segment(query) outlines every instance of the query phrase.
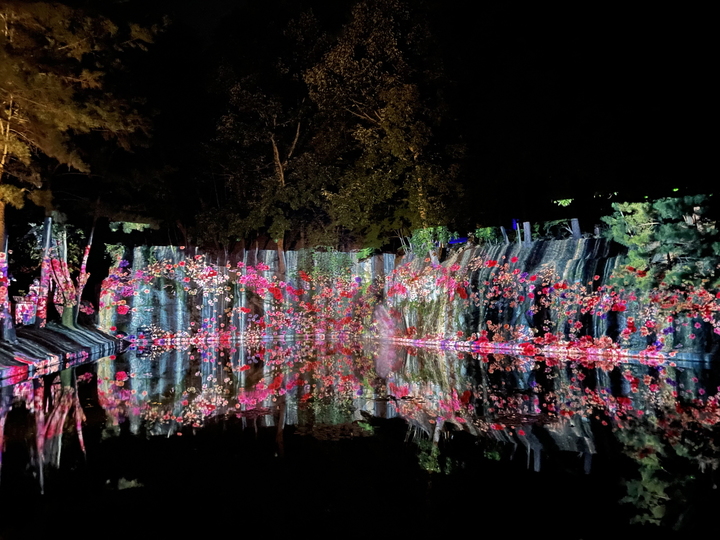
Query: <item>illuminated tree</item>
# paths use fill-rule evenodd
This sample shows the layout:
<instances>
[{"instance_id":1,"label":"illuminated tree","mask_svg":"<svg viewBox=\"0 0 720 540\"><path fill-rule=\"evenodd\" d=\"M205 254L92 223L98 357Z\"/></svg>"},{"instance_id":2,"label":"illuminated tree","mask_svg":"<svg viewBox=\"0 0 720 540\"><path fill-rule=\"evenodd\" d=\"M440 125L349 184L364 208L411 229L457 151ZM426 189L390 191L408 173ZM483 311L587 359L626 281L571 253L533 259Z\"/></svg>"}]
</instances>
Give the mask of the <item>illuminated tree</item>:
<instances>
[{"instance_id":1,"label":"illuminated tree","mask_svg":"<svg viewBox=\"0 0 720 540\"><path fill-rule=\"evenodd\" d=\"M145 127L144 122L128 101L115 96L106 83L109 71L121 68L117 55L131 47L143 47L152 41L153 31L134 25L121 29L107 18L56 3L9 1L0 6L0 132L0 240L5 235L5 206L22 207L27 193L42 186L44 178L36 165L47 160L80 172L88 172L89 168L77 142L78 136L96 132L127 147L130 133Z\"/></svg>"},{"instance_id":2,"label":"illuminated tree","mask_svg":"<svg viewBox=\"0 0 720 540\"><path fill-rule=\"evenodd\" d=\"M348 142L341 158L344 164L339 189L327 194L331 213L338 224L358 233L370 244L382 243L393 231L406 227L414 229L445 225L451 210L450 200L459 195L452 156L438 138L444 104L440 96L440 87L444 80L441 66L432 51L432 39L421 9L400 0L366 0L355 5L351 19L336 42L319 63L305 73L311 96L334 129L347 133Z\"/></svg>"},{"instance_id":3,"label":"illuminated tree","mask_svg":"<svg viewBox=\"0 0 720 540\"><path fill-rule=\"evenodd\" d=\"M199 194L205 209L197 218L197 229L200 242L228 245L232 240L264 233L277 242L280 261L282 266L285 236L288 231L299 231L305 235L323 227L328 220L322 193L335 176L322 151L334 135L325 132L316 108L309 97L301 74L319 58L326 41L311 13L302 13L283 25L268 24L258 36L250 31L227 55L218 69L218 85L223 87L219 97L227 103L216 124L216 131L206 150L210 163L209 171L200 177L205 195Z\"/></svg>"},{"instance_id":4,"label":"illuminated tree","mask_svg":"<svg viewBox=\"0 0 720 540\"><path fill-rule=\"evenodd\" d=\"M226 246L235 240L263 234L277 241L281 252L286 235L292 230L305 244L335 247L350 240L376 246L384 244L400 230L447 226L453 198L459 196L454 158L444 143L449 140L440 119L446 113L440 93L445 82L422 8L394 0L357 2L349 22L336 31L327 31L310 12L301 12L285 22L265 7L244 9L232 23L238 37L220 47L224 56L214 81L227 105L219 115L206 154L209 164L195 185L203 210L197 217L196 230L200 242ZM242 26L244 20L255 21L252 26ZM271 21L260 27L256 21Z\"/></svg>"}]
</instances>

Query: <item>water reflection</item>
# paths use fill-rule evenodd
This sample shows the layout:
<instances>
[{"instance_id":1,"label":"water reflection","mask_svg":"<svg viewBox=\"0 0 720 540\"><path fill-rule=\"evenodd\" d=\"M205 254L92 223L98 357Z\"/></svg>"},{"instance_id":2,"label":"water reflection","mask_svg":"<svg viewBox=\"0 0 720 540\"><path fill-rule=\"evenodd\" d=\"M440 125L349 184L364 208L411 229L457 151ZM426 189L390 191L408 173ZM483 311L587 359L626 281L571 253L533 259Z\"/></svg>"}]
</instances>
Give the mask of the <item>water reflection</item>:
<instances>
[{"instance_id":1,"label":"water reflection","mask_svg":"<svg viewBox=\"0 0 720 540\"><path fill-rule=\"evenodd\" d=\"M225 348L150 349L129 351L123 355L0 389L0 447L8 458L3 468L0 490L24 482L44 491L54 470L83 468L116 439L194 438L217 426L268 436L267 455L298 459L297 436L328 443L377 438L402 419L403 451L414 457L416 474L430 479L446 477L488 482L488 467L503 467L528 483L523 490L535 484L533 475L586 477L605 487L624 523L691 527L698 498L716 497L720 379L712 366L680 361L653 365L592 360L563 360L547 357L519 357L397 347L385 342L328 343L317 341L278 343L260 342ZM114 489L142 486L153 478L128 478L117 473L110 485Z\"/></svg>"}]
</instances>

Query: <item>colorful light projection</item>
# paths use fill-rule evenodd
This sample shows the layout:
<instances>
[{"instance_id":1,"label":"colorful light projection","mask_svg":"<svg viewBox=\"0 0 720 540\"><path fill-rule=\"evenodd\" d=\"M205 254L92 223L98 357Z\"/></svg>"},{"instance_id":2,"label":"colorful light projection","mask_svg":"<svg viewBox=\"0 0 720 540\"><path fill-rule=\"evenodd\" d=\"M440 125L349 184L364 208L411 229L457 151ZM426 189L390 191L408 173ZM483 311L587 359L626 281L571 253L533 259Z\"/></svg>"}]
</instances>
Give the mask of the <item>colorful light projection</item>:
<instances>
[{"instance_id":1,"label":"colorful light projection","mask_svg":"<svg viewBox=\"0 0 720 540\"><path fill-rule=\"evenodd\" d=\"M296 339L312 336L345 339L353 335L387 339L418 347L429 346L469 351L532 355L541 353L577 358L585 356L639 357L658 360L668 359L700 337L709 345L720 335L720 293L690 286L678 290L663 284L648 291L633 290L602 283L599 274L587 281L560 276L550 264L533 273L524 271L517 256L498 260L474 257L461 264L458 256L441 265L416 260L400 266L383 278L347 273L335 275L300 269L291 279L279 280L267 264L211 265L200 255L187 259L178 253L176 259L159 260L142 268L131 269L128 262L120 260L102 286L101 321L106 331L128 333L134 341L177 346L204 342L221 343L235 340ZM169 310L174 312L172 323L165 326L157 315ZM616 274L635 270L621 267Z\"/></svg>"}]
</instances>

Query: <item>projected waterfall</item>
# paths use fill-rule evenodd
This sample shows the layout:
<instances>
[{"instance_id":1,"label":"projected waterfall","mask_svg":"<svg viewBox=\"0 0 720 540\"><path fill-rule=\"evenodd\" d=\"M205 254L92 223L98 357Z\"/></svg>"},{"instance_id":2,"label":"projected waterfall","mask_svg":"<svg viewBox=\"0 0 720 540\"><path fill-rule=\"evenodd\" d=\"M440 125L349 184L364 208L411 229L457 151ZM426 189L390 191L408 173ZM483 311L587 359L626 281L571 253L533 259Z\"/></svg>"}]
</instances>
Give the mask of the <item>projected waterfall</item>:
<instances>
[{"instance_id":1,"label":"projected waterfall","mask_svg":"<svg viewBox=\"0 0 720 540\"><path fill-rule=\"evenodd\" d=\"M530 247L507 245L471 247L455 252L442 265L416 258L395 266L394 256L386 254L359 261L353 253L286 253L286 275L278 275L276 252L247 252L243 260L219 264L202 255L189 256L174 248L135 249L132 262L120 259L104 283L100 308L101 328L127 336L141 347L153 342L156 346L243 339L376 339L396 341L414 346L533 355L541 353L577 357L588 355L636 356L661 360L670 356L712 353L718 344L720 300L714 292L689 286L679 291L663 285L643 292L613 284L635 269L621 266L621 257L602 239L536 242Z\"/></svg>"}]
</instances>

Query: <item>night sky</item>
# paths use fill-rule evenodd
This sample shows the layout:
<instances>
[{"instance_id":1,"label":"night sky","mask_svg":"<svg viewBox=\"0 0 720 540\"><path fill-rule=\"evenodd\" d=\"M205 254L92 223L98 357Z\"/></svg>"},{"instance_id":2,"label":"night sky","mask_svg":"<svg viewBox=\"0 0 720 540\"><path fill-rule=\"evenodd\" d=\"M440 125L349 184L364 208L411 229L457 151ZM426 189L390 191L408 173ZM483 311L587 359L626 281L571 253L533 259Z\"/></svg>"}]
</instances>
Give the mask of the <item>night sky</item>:
<instances>
[{"instance_id":1,"label":"night sky","mask_svg":"<svg viewBox=\"0 0 720 540\"><path fill-rule=\"evenodd\" d=\"M697 161L704 148L700 140L703 122L699 116L708 87L698 67L702 56L701 35L690 36L675 13L592 9L548 12L544 10L489 9L474 17L463 16L462 8L448 9L445 25L448 58L457 52L452 69L458 80L458 101L466 106L463 125L474 162L471 182L482 192L486 183L514 184L524 194L517 203L526 208L538 199L585 198L619 192L616 201L673 194L672 188L703 191L710 187Z\"/></svg>"}]
</instances>

